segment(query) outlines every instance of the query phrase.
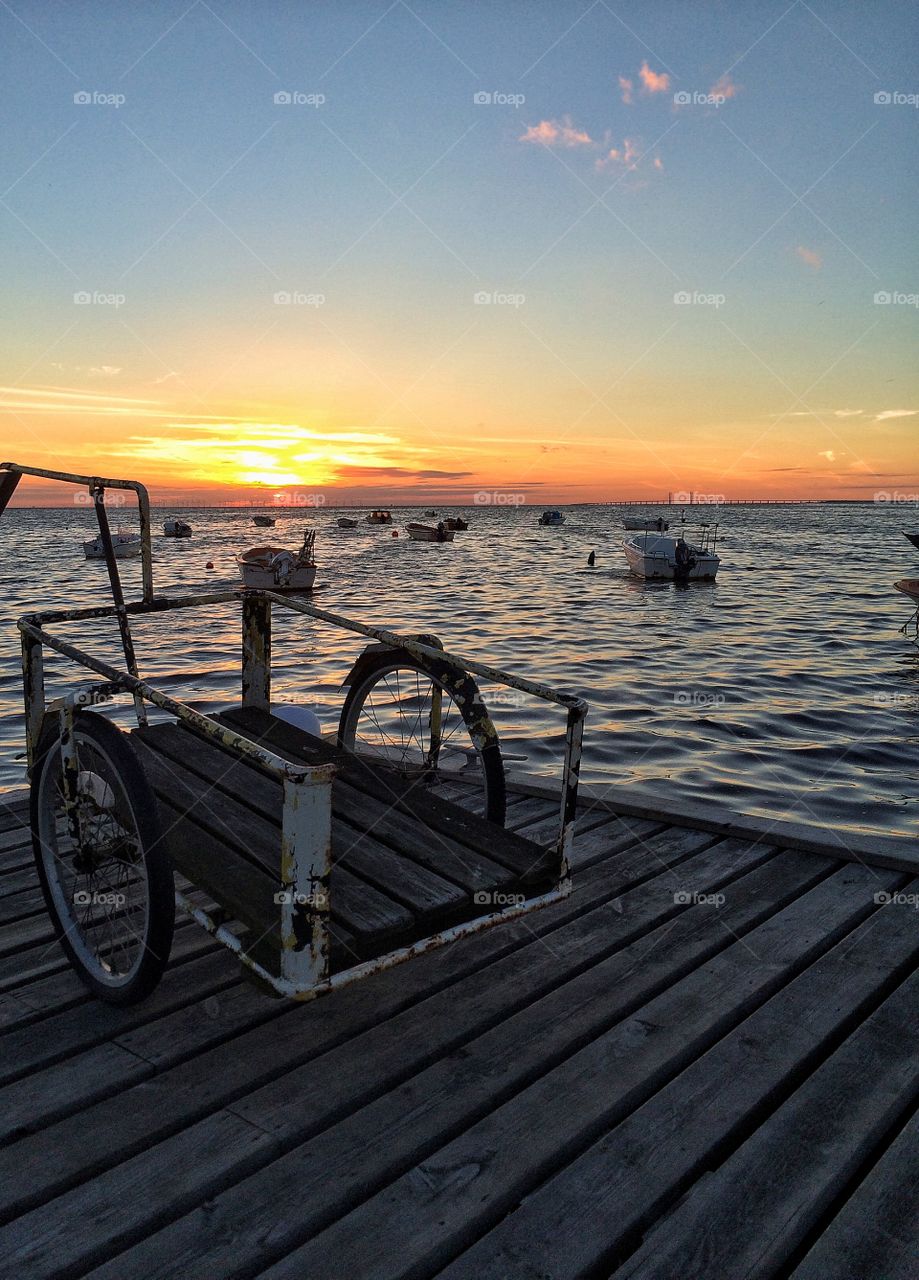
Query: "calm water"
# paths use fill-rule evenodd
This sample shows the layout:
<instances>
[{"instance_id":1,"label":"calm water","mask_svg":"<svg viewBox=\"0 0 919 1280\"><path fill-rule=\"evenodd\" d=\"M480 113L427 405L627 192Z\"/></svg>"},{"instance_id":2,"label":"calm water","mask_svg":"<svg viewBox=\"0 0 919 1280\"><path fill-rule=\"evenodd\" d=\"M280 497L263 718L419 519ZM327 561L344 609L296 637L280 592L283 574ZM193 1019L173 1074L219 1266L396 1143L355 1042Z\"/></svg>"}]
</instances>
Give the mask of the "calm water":
<instances>
[{"instance_id":1,"label":"calm water","mask_svg":"<svg viewBox=\"0 0 919 1280\"><path fill-rule=\"evenodd\" d=\"M408 631L435 631L451 649L584 695L589 701L583 776L590 783L635 781L671 796L706 797L737 810L912 835L919 808L919 649L897 631L910 614L910 603L891 588L894 579L916 574L916 554L899 533L908 513L885 507L729 507L722 510L721 570L717 585L644 585L627 575L620 545L622 509L614 506L569 507L564 528L538 528L534 509L464 508L472 528L449 545L415 544L383 527L338 531L333 510L307 513L317 532L317 604L367 622ZM92 534L92 511L6 511L0 529L0 788L18 787L24 780L19 642L14 619L27 610L106 602L105 565L83 560L79 541ZM135 633L142 675L205 712L238 697L238 616L231 605L138 621ZM192 541L154 538L157 591L198 592L236 583L234 552L266 539L246 514L223 510L155 511L155 530L166 516L186 517L195 527ZM359 640L310 621L276 616L274 697L312 704L327 728L335 725L341 705L340 682L361 647ZM560 768L563 716L545 703L483 688L507 753L522 758L516 766L548 774ZM72 624L57 631L118 664L117 637L109 624ZM295 546L304 513L281 510L271 541ZM49 656L48 696L62 691L73 668ZM126 584L139 596L139 562L122 565ZM419 513L393 509L396 529Z\"/></svg>"}]
</instances>

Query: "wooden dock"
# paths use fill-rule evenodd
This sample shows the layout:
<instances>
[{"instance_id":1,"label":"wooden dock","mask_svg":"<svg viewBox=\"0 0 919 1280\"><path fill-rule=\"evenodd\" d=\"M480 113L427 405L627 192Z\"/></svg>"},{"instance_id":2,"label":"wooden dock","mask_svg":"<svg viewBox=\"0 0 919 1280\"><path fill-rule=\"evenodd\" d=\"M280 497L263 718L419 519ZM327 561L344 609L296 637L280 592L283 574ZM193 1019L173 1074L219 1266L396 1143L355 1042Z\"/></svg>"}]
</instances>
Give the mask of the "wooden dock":
<instances>
[{"instance_id":1,"label":"wooden dock","mask_svg":"<svg viewBox=\"0 0 919 1280\"><path fill-rule=\"evenodd\" d=\"M919 857L911 841L866 841L680 807L667 811L630 791L581 798L572 896L544 910L462 941L305 1006L272 1000L245 981L231 956L187 920L178 924L171 968L146 1004L121 1012L89 1000L54 941L33 870L26 806L20 799L0 804L0 1277L37 1278L267 1277L271 1280L494 1280L583 1277L915 1280L919 1273ZM507 825L537 842L552 835L558 804L536 787L520 783L511 793Z\"/></svg>"}]
</instances>

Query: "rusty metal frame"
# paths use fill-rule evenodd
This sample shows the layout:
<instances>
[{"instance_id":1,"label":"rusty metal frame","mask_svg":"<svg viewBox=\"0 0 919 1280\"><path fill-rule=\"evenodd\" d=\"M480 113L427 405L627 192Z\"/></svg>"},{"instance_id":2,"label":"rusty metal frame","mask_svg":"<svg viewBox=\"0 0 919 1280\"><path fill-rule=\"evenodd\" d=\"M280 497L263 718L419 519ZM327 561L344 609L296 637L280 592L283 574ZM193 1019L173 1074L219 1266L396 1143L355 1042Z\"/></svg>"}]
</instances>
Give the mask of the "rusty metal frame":
<instances>
[{"instance_id":1,"label":"rusty metal frame","mask_svg":"<svg viewBox=\"0 0 919 1280\"><path fill-rule=\"evenodd\" d=\"M71 736L74 709L96 699L100 690L131 693L139 723L145 723L145 703L151 704L279 779L283 790L279 888L276 898L281 918L280 975L271 973L246 951L244 941L177 889L175 903L235 953L239 960L280 995L305 1001L484 929L560 900L570 892L569 857L572 843L586 701L531 680L446 652L434 636L408 636L363 624L281 592L239 589L169 598L154 596L148 494L143 484L2 464L0 468L0 501L1 512L22 474L86 484L96 507L112 584L114 605L38 612L20 618L29 769L33 768L48 710L57 710L62 717L64 747ZM243 704L269 708L272 606L281 607L406 652L439 677L461 703L472 673L560 706L567 715L555 887L550 891L456 926L331 975L329 938L331 794L335 765L297 765L205 716L139 678L129 619L166 611L229 603L241 603ZM103 502L106 487L131 489L137 493L142 535L143 600L126 602L121 592ZM47 624L114 618L119 626L128 670L122 671L45 630ZM45 645L102 678L102 682L71 691L64 699L45 705L42 649ZM496 741L497 734L482 702L470 701L467 720L474 742Z\"/></svg>"}]
</instances>

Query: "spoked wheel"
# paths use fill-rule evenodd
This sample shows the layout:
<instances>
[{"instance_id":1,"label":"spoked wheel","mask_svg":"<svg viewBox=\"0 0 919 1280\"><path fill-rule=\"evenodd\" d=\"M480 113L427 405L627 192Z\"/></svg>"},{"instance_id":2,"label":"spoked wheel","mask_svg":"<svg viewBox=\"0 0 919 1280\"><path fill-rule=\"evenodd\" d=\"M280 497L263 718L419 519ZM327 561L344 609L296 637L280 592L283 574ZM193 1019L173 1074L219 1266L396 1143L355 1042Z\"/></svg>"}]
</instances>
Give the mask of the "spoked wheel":
<instances>
[{"instance_id":1,"label":"spoked wheel","mask_svg":"<svg viewBox=\"0 0 919 1280\"><path fill-rule=\"evenodd\" d=\"M61 740L54 740L36 763L31 786L31 816L34 852L46 904L61 945L83 982L99 998L111 1004L130 1005L146 997L157 984L168 959L172 939L175 909L172 867L160 835L154 797L126 735L98 714L86 713L76 715L74 733L78 769L76 819L79 837L75 840L65 806Z\"/></svg>"},{"instance_id":2,"label":"spoked wheel","mask_svg":"<svg viewBox=\"0 0 919 1280\"><path fill-rule=\"evenodd\" d=\"M493 730L483 732L482 719L487 717L477 686L467 674L462 679L462 693L457 687L455 696L446 682L406 654L389 653L370 661L359 661L341 714L338 745L363 757L385 765L434 788L449 783L463 784L464 803L491 821L504 825L506 808L505 780L499 745Z\"/></svg>"}]
</instances>

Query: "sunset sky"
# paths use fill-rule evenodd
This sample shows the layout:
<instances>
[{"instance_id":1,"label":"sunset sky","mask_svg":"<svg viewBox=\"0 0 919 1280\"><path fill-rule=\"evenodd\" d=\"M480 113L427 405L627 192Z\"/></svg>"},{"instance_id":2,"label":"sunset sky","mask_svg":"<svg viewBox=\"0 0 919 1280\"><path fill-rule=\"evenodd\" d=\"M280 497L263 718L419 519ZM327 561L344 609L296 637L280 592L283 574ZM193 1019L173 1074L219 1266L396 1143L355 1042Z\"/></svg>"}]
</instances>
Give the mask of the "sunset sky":
<instances>
[{"instance_id":1,"label":"sunset sky","mask_svg":"<svg viewBox=\"0 0 919 1280\"><path fill-rule=\"evenodd\" d=\"M0 7L2 150L0 158L4 340L0 361L1 454L20 463L143 479L161 500L218 500L253 493L320 492L328 502L469 502L478 491L515 491L535 503L651 498L686 490L729 497L861 497L919 490L917 191L917 13L911 2L595 3L259 3L155 0L145 5L15 0ZM63 498L24 484L19 502Z\"/></svg>"}]
</instances>

